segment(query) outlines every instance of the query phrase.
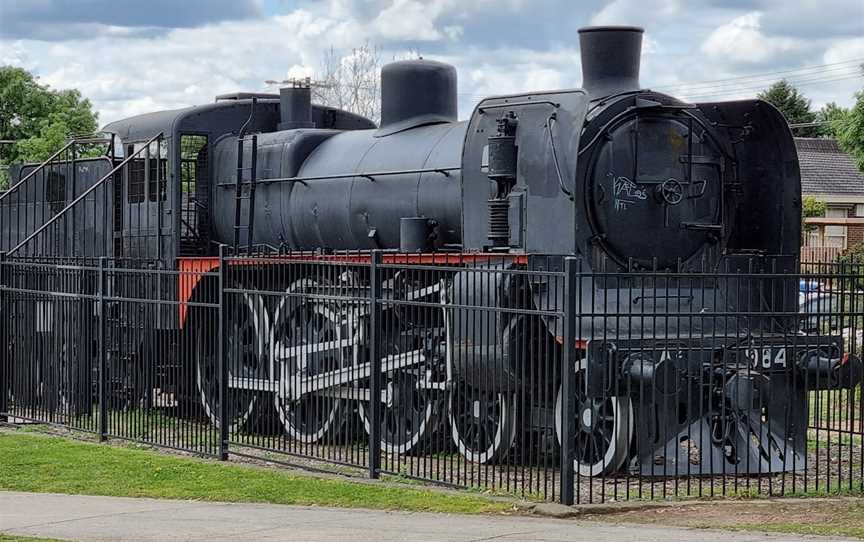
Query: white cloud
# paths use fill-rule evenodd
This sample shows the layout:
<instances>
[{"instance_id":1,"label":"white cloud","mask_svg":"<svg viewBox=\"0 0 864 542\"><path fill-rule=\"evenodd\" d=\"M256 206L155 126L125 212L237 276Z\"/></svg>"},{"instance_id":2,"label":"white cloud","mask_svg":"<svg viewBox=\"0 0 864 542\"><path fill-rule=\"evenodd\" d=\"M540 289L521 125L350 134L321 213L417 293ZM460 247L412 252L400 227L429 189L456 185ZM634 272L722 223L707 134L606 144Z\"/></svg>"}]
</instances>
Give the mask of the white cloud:
<instances>
[{"instance_id":1,"label":"white cloud","mask_svg":"<svg viewBox=\"0 0 864 542\"><path fill-rule=\"evenodd\" d=\"M860 60L864 59L864 37L841 40L836 42L827 49L823 57L825 64L832 63L846 62L853 60Z\"/></svg>"},{"instance_id":2,"label":"white cloud","mask_svg":"<svg viewBox=\"0 0 864 542\"><path fill-rule=\"evenodd\" d=\"M607 4L591 18L591 25L649 25L655 21L677 15L682 7L682 0L613 0Z\"/></svg>"},{"instance_id":3,"label":"white cloud","mask_svg":"<svg viewBox=\"0 0 864 542\"><path fill-rule=\"evenodd\" d=\"M38 50L46 60L44 68L39 70L42 81L56 88L77 88L93 101L100 113L100 122L105 123L145 111L179 107L212 101L214 95L234 91L264 89L264 80L311 75L320 64L320 56L328 45L343 49L362 42L369 35L355 23L316 16L306 11L296 11L290 14L263 20L227 22L199 28L175 29L156 39L130 38L119 40L106 37L57 43L46 48L34 41L24 42L20 48ZM9 49L0 43L0 51ZM91 62L96 54L100 62Z\"/></svg>"},{"instance_id":4,"label":"white cloud","mask_svg":"<svg viewBox=\"0 0 864 542\"><path fill-rule=\"evenodd\" d=\"M27 67L30 62L27 54L24 49L23 45L21 41L17 41L13 42L9 42L0 49L0 65L9 65L17 67Z\"/></svg>"},{"instance_id":5,"label":"white cloud","mask_svg":"<svg viewBox=\"0 0 864 542\"><path fill-rule=\"evenodd\" d=\"M825 73L824 81L811 87L807 92L812 99L813 105L818 108L829 102L834 101L846 106L851 105L852 97L857 91L864 91L864 75L862 65L864 57L864 37L858 37L838 41L829 47L823 55L823 64L832 64L831 71Z\"/></svg>"},{"instance_id":6,"label":"white cloud","mask_svg":"<svg viewBox=\"0 0 864 542\"><path fill-rule=\"evenodd\" d=\"M430 7L436 11L436 4L430 6L414 0L395 0L390 6L380 12L377 18L372 22L372 26L378 34L387 39L394 40L405 40L434 41L440 39L442 35L435 26L435 17L437 13L429 14Z\"/></svg>"},{"instance_id":7,"label":"white cloud","mask_svg":"<svg viewBox=\"0 0 864 542\"><path fill-rule=\"evenodd\" d=\"M612 0L591 16L574 9L570 0L512 0L508 2L449 0L373 0L366 2L332 0L272 17L229 21L167 31L157 37L118 31L119 37L103 33L84 39L48 42L33 40L0 40L0 63L23 66L56 88L78 88L96 105L102 123L144 112L210 102L217 93L267 89L264 80L314 76L328 47L347 50L369 41L381 47L381 58L387 61L409 50L458 66L460 113L463 118L477 101L487 95L579 85L581 78L576 28L584 22L646 25L641 80L646 87L719 79L864 57L864 38L825 28L818 39L799 41L765 29L775 14L773 3L760 12L697 0L683 4L683 0ZM832 100L848 106L857 80L801 87L816 105ZM522 42L513 45L511 35L501 30L502 21L513 29L554 28L544 35L522 32ZM756 91L743 90L740 97L753 96ZM715 28L717 18L729 22ZM494 15L495 24L485 24Z\"/></svg>"},{"instance_id":8,"label":"white cloud","mask_svg":"<svg viewBox=\"0 0 864 542\"><path fill-rule=\"evenodd\" d=\"M727 23L720 26L708 36L701 46L701 51L712 58L726 60L739 63L759 63L773 58L782 53L790 51L803 46L802 42L787 37L767 36L762 33L760 20L763 14L759 12L750 12L735 18Z\"/></svg>"},{"instance_id":9,"label":"white cloud","mask_svg":"<svg viewBox=\"0 0 864 542\"><path fill-rule=\"evenodd\" d=\"M448 25L443 28L443 32L449 39L453 41L457 41L462 36L464 32L464 27L457 25Z\"/></svg>"}]
</instances>

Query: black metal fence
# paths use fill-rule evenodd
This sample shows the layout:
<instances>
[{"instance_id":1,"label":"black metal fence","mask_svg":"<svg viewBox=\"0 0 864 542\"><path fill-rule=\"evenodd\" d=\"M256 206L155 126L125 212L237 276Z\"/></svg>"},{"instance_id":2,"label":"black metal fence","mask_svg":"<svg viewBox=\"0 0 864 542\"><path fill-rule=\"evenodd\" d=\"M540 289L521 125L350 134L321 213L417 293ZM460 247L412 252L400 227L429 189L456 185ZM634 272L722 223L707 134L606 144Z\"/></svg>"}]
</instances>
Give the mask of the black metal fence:
<instances>
[{"instance_id":1,"label":"black metal fence","mask_svg":"<svg viewBox=\"0 0 864 542\"><path fill-rule=\"evenodd\" d=\"M0 416L12 422L40 422L224 458L232 454L320 466L335 463L365 470L372 477L391 475L569 503L704 496L864 493L864 401L860 386L864 305L864 268L851 263L804 266L806 273L749 268L706 273L587 271L574 259L523 260L502 256L372 254L243 256L189 259L179 269L107 259L59 263L20 258L0 260L3 359L0 363Z\"/></svg>"}]
</instances>

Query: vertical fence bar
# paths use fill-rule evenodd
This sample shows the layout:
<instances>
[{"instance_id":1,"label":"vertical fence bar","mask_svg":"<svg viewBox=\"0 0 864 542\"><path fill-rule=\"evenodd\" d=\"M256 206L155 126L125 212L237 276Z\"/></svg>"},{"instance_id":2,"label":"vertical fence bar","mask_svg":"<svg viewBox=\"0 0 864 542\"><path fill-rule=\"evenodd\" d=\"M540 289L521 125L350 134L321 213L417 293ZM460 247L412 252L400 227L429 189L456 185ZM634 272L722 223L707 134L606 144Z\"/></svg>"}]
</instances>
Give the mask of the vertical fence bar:
<instances>
[{"instance_id":1,"label":"vertical fence bar","mask_svg":"<svg viewBox=\"0 0 864 542\"><path fill-rule=\"evenodd\" d=\"M227 269L225 257L225 245L219 245L219 263L218 294L219 298L218 319L219 336L217 340L218 344L218 354L219 410L219 456L221 461L227 461L229 453L229 406L228 395L229 391L228 380L229 372L228 368L226 343L228 332L225 310L226 304L226 292L225 292Z\"/></svg>"},{"instance_id":2,"label":"vertical fence bar","mask_svg":"<svg viewBox=\"0 0 864 542\"><path fill-rule=\"evenodd\" d=\"M4 414L8 412L8 399L12 385L11 380L11 374L10 359L8 349L8 324L0 326L0 423L8 423L8 417ZM6 252L0 252L0 321L6 322L10 321L9 316L6 312L6 296L2 288L6 286L5 269Z\"/></svg>"},{"instance_id":3,"label":"vertical fence bar","mask_svg":"<svg viewBox=\"0 0 864 542\"><path fill-rule=\"evenodd\" d=\"M380 377L381 369L380 344L381 308L380 304L381 290L381 271L382 253L378 249L371 253L370 264L370 285L369 296L370 309L369 327L370 389L369 414L370 420L368 461L369 465L369 477L376 480L379 476L381 463L380 423L381 417L381 382Z\"/></svg>"},{"instance_id":4,"label":"vertical fence bar","mask_svg":"<svg viewBox=\"0 0 864 542\"><path fill-rule=\"evenodd\" d=\"M574 445L575 397L576 337L577 313L577 302L576 297L578 276L577 271L578 259L569 257L564 260L565 279L563 324L564 324L562 366L561 452L560 493L561 504L568 505L574 505Z\"/></svg>"},{"instance_id":5,"label":"vertical fence bar","mask_svg":"<svg viewBox=\"0 0 864 542\"><path fill-rule=\"evenodd\" d=\"M101 442L107 440L108 429L107 386L106 325L105 288L105 269L106 257L99 257L97 280L98 284L98 295L97 299L98 309L98 331L99 397L99 436Z\"/></svg>"}]
</instances>

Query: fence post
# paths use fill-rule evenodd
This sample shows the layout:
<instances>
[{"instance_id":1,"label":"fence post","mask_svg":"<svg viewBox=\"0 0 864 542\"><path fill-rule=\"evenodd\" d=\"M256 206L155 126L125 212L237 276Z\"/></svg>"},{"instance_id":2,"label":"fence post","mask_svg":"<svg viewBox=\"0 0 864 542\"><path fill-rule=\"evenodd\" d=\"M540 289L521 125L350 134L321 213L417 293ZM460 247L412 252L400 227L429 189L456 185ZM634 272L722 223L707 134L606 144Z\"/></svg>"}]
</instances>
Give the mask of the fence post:
<instances>
[{"instance_id":1,"label":"fence post","mask_svg":"<svg viewBox=\"0 0 864 542\"><path fill-rule=\"evenodd\" d=\"M8 399L11 387L11 371L9 354L8 349L9 344L8 339L8 327L9 317L6 313L6 307L5 302L7 297L2 289L6 286L6 268L5 264L6 256L6 252L0 252L0 321L5 322L0 327L0 423L4 423L8 422Z\"/></svg>"},{"instance_id":2,"label":"fence post","mask_svg":"<svg viewBox=\"0 0 864 542\"><path fill-rule=\"evenodd\" d=\"M567 257L564 261L564 280L563 349L561 374L562 388L561 453L560 494L561 504L568 505L574 505L574 426L576 414L575 399L575 388L576 384L575 369L577 361L576 356L577 305L578 281L578 259L573 257Z\"/></svg>"},{"instance_id":3,"label":"fence post","mask_svg":"<svg viewBox=\"0 0 864 542\"><path fill-rule=\"evenodd\" d=\"M99 257L97 280L98 332L99 396L99 437L101 442L107 440L108 430L107 386L106 323L105 290L105 269L106 257Z\"/></svg>"},{"instance_id":4,"label":"fence post","mask_svg":"<svg viewBox=\"0 0 864 542\"><path fill-rule=\"evenodd\" d=\"M381 463L381 446L380 431L381 409L381 383L380 379L381 367L380 344L381 308L380 304L381 292L381 272L382 252L374 249L370 257L370 287L369 301L370 305L369 334L370 383L369 388L370 397L369 406L370 429L368 434L369 438L369 477L376 480L379 476Z\"/></svg>"},{"instance_id":5,"label":"fence post","mask_svg":"<svg viewBox=\"0 0 864 542\"><path fill-rule=\"evenodd\" d=\"M218 344L217 352L218 358L219 406L219 459L227 462L229 454L229 407L228 395L229 391L228 380L229 370L227 358L226 340L227 334L226 295L225 291L227 271L225 256L225 245L219 245L218 261L219 274L218 281L218 328L219 332L217 340Z\"/></svg>"}]
</instances>

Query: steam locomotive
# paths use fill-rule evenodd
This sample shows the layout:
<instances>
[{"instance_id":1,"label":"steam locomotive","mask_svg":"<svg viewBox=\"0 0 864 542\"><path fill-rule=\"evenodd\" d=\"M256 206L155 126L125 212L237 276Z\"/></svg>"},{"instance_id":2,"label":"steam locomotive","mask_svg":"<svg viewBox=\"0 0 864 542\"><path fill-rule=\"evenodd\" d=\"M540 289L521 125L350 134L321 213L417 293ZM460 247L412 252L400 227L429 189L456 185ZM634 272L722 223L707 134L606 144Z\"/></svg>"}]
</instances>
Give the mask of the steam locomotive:
<instances>
[{"instance_id":1,"label":"steam locomotive","mask_svg":"<svg viewBox=\"0 0 864 542\"><path fill-rule=\"evenodd\" d=\"M474 271L460 268L402 287L404 299L440 302L443 307L433 348L416 341L382 379L384 417L414 416L380 430L383 448L390 453L418 452L433 431L447 425L458 450L471 461L493 464L508 455L516 435L538 417L552 416L561 439L561 391L526 401L537 416L517 412L511 391L531 388L508 363L537 364L541 348L517 355L511 335L533 333L530 344L561 350L562 319L513 320L507 311L475 313L465 306L512 307L554 313L553 300L565 299L563 281L516 280L493 265L539 273L562 271L566 255L582 261L576 338L579 347L575 468L584 476L606 475L627 464L640 473L717 473L734 464L739 472L783 471L806 453L803 429L787 439L786 428L806 423L803 385L787 376L792 369L834 375L842 359L836 340L815 339L790 347L777 332L778 318L753 316L746 331L725 318L651 318L657 314L789 313L797 308L795 285L743 280L735 288L707 282L627 282L627 274L670 271L694 274L746 268L751 274L795 272L799 255L801 194L796 152L787 124L775 107L758 100L693 104L641 87L639 80L642 28L592 27L580 30L583 88L491 97L480 101L467 121L457 121L456 71L452 66L425 59L388 63L381 72L381 126L360 116L312 103L308 86L282 88L279 95L242 93L220 96L214 104L136 116L106 126L127 157L150 145L139 169L128 174L106 208L80 226L98 238L87 255L162 259L185 271L206 268L220 244L271 248L274 254L291 252L315 261L348 250L418 255L456 254L490 270L491 280L478 280ZM231 427L249 426L263 402L275 409L289 437L310 444L331 438L355 404L368 429L369 373L346 374L326 362L328 352L349 350L358 365L369 355L361 322L367 317L316 296L340 280L361 291L370 278L362 273L322 282L309 275L274 285L279 291L309 295L265 302L247 295L234 312L237 326L256 336L250 358L233 358ZM199 398L216 424L218 405L212 357L200 351L194 361ZM193 339L201 334L192 311L163 325L186 328ZM697 461L680 444L685 438L706 443ZM181 302L197 298L203 285L180 285ZM79 175L79 190L110 166L93 163L90 177ZM320 342L300 340L295 329L311 329ZM758 419L763 430L756 440L746 420ZM398 402L408 396L421 396L423 408Z\"/></svg>"}]
</instances>

